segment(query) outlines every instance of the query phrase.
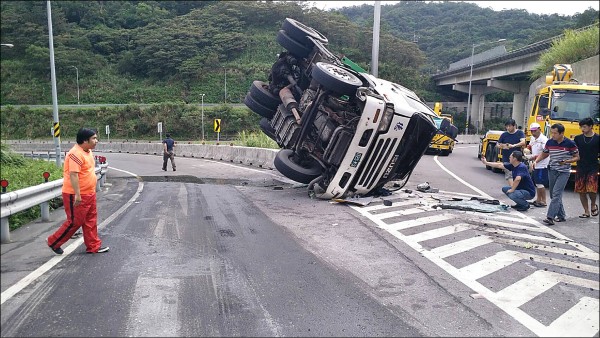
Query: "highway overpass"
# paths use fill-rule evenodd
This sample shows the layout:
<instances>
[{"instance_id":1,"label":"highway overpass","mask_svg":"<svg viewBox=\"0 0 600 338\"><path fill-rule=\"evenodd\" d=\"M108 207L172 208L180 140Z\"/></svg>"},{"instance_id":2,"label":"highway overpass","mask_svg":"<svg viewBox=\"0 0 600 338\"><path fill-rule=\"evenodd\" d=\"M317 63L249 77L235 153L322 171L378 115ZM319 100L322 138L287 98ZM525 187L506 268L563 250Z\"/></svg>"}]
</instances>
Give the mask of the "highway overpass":
<instances>
[{"instance_id":1,"label":"highway overpass","mask_svg":"<svg viewBox=\"0 0 600 338\"><path fill-rule=\"evenodd\" d=\"M471 57L459 61L451 65L447 70L431 76L438 86L451 86L453 90L469 93L469 79L471 79L471 106L469 110L469 118L472 124L478 129L483 124L483 110L485 102L485 94L501 91L507 91L514 94L512 116L520 126L526 123L526 113L529 109L535 88L541 81L533 82L530 78L531 71L537 66L540 55L551 47L553 40L561 36L557 36L531 44L509 52L503 51L498 48L473 55L473 66L471 78ZM582 82L598 83L598 55L596 57L573 64L575 78Z\"/></svg>"}]
</instances>

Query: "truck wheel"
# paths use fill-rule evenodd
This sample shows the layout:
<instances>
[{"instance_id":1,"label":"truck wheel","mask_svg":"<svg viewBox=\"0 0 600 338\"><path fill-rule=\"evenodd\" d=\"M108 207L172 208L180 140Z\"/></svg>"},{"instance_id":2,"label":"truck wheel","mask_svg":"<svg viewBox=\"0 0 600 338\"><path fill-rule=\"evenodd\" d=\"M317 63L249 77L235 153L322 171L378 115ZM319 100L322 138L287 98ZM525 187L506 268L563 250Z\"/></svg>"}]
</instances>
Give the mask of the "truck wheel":
<instances>
[{"instance_id":1,"label":"truck wheel","mask_svg":"<svg viewBox=\"0 0 600 338\"><path fill-rule=\"evenodd\" d=\"M289 37L306 45L312 45L312 42L306 38L309 36L316 40L317 40L324 44L328 44L328 39L322 34L316 30L299 22L295 20L290 18L286 18L282 25L282 29L287 33Z\"/></svg>"},{"instance_id":2,"label":"truck wheel","mask_svg":"<svg viewBox=\"0 0 600 338\"><path fill-rule=\"evenodd\" d=\"M492 158L493 156L493 161L496 162L498 161L498 150L495 146L493 149L493 153ZM492 168L492 171L495 173L500 173L505 172L501 169L495 168Z\"/></svg>"},{"instance_id":3,"label":"truck wheel","mask_svg":"<svg viewBox=\"0 0 600 338\"><path fill-rule=\"evenodd\" d=\"M253 82L250 88L250 94L255 101L268 108L276 110L281 102L280 98L271 93L268 89L268 84L264 82L258 80Z\"/></svg>"},{"instance_id":4,"label":"truck wheel","mask_svg":"<svg viewBox=\"0 0 600 338\"><path fill-rule=\"evenodd\" d=\"M274 162L276 169L285 176L297 182L307 184L321 175L321 167L317 162L309 158L304 160L300 159L299 156L290 149L281 149L276 155Z\"/></svg>"},{"instance_id":5,"label":"truck wheel","mask_svg":"<svg viewBox=\"0 0 600 338\"><path fill-rule=\"evenodd\" d=\"M277 142L276 137L276 132L274 128L271 125L268 119L264 117L260 120L259 124L261 131L270 138L276 142Z\"/></svg>"},{"instance_id":6,"label":"truck wheel","mask_svg":"<svg viewBox=\"0 0 600 338\"><path fill-rule=\"evenodd\" d=\"M275 113L277 108L273 109L269 108L259 103L252 97L250 93L248 93L245 98L244 100L244 104L251 110L256 113L268 119L271 119Z\"/></svg>"},{"instance_id":7,"label":"truck wheel","mask_svg":"<svg viewBox=\"0 0 600 338\"><path fill-rule=\"evenodd\" d=\"M493 149L489 143L488 144L486 148L485 157L486 161L491 162L495 161L495 159L493 159ZM486 164L486 169L489 170L493 169L492 168L491 166L487 165Z\"/></svg>"},{"instance_id":8,"label":"truck wheel","mask_svg":"<svg viewBox=\"0 0 600 338\"><path fill-rule=\"evenodd\" d=\"M326 88L341 95L354 95L359 87L363 85L362 81L356 76L349 71L345 69L329 63L317 62L312 69L312 75L313 79Z\"/></svg>"},{"instance_id":9,"label":"truck wheel","mask_svg":"<svg viewBox=\"0 0 600 338\"><path fill-rule=\"evenodd\" d=\"M279 30L276 38L277 42L289 52L293 55L300 58L304 58L308 56L312 52L312 48L306 46L290 37L284 30Z\"/></svg>"}]
</instances>

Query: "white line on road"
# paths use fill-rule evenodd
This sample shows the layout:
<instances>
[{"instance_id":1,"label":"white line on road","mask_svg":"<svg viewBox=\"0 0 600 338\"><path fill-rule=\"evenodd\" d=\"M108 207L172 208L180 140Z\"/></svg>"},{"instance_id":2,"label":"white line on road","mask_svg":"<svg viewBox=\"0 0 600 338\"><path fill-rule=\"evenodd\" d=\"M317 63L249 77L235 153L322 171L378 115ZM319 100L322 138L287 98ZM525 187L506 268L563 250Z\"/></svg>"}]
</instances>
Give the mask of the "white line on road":
<instances>
[{"instance_id":1,"label":"white line on road","mask_svg":"<svg viewBox=\"0 0 600 338\"><path fill-rule=\"evenodd\" d=\"M78 247L83 243L83 237L80 237L65 248L63 255L53 257L41 266L1 293L1 300L0 304L2 304L36 280L65 258ZM99 230L110 223L130 206L140 195L143 188L143 182L140 181L136 192L128 202L127 202L113 214L101 223L98 227ZM112 169L130 174L137 177L137 175L127 171L114 168L115 167L109 167Z\"/></svg>"}]
</instances>

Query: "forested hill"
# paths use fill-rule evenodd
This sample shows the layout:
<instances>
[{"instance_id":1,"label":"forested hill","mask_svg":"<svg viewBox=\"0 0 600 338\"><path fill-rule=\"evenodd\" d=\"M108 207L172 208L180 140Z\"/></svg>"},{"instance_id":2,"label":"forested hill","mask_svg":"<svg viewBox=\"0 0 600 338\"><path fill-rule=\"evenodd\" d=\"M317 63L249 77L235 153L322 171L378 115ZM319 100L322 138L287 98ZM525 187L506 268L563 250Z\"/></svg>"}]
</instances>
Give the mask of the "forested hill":
<instances>
[{"instance_id":1,"label":"forested hill","mask_svg":"<svg viewBox=\"0 0 600 338\"><path fill-rule=\"evenodd\" d=\"M227 102L240 102L254 79L266 80L268 72L276 56L282 49L274 39L284 18L291 17L317 29L329 38L331 51L344 55L366 68L371 57L373 7L365 5L326 12L311 6L313 2L237 1L51 1L58 99L60 104L77 103L77 79L82 103L109 103L200 102L201 94L205 94L204 102L216 103L225 101L225 81L227 85ZM469 55L471 43L500 38L509 40L508 48L513 48L562 33L564 29L585 26L597 20L598 12L593 10L574 17L564 16L539 16L520 11L495 12L465 3L424 3L411 1L392 6L383 6L379 69L379 75L415 90L426 99L433 96L428 75L433 67L442 67ZM51 104L50 71L46 1L1 1L1 42L14 44L14 48L1 47L1 104ZM419 38L417 43L412 43L415 32Z\"/></svg>"},{"instance_id":2,"label":"forested hill","mask_svg":"<svg viewBox=\"0 0 600 338\"><path fill-rule=\"evenodd\" d=\"M599 12L590 7L584 12L569 16L555 14L547 15L531 14L524 10L511 10L495 11L490 8L483 8L473 3L442 1L402 1L393 5L382 5L381 14L381 30L408 41L414 41L421 50L425 52L428 60L423 70L433 73L446 68L451 63L470 56L472 45L506 39L506 49L510 50L562 34L567 29L575 29L590 25L598 21ZM362 5L343 8L337 11L346 16L352 21L365 26L371 26L373 22L373 5ZM544 7L544 1L540 1L538 5ZM565 7L570 5L567 1L563 1Z\"/></svg>"}]
</instances>

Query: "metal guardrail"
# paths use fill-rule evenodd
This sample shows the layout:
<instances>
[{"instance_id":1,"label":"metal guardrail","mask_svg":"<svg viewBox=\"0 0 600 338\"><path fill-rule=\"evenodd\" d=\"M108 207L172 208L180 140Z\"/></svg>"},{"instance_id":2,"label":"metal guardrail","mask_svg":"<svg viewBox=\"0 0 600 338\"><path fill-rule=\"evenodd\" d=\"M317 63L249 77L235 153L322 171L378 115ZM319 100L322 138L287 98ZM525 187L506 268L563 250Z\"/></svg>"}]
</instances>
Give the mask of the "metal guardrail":
<instances>
[{"instance_id":1,"label":"metal guardrail","mask_svg":"<svg viewBox=\"0 0 600 338\"><path fill-rule=\"evenodd\" d=\"M26 188L15 191L5 193L0 196L0 243L10 243L9 216L21 211L40 205L41 209L42 221L49 221L49 208L48 201L54 198L61 196L62 193L63 179L57 180ZM108 164L102 163L96 166L95 171L97 178L97 190L106 183L106 174L108 171Z\"/></svg>"}]
</instances>

